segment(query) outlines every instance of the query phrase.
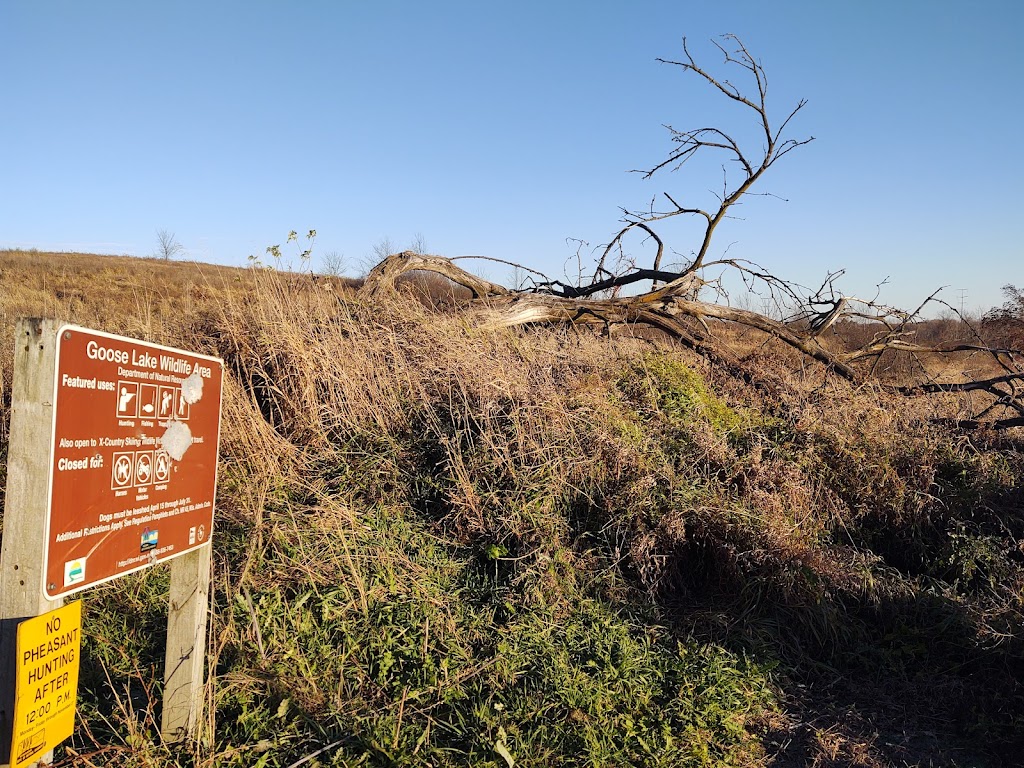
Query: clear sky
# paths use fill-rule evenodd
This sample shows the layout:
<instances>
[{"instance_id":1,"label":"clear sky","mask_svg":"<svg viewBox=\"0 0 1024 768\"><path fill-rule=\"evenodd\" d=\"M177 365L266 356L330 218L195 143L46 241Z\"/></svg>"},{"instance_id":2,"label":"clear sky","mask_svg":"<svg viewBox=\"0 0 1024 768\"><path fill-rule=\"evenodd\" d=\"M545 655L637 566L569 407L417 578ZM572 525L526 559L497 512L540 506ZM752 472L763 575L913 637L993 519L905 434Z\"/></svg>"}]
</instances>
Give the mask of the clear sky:
<instances>
[{"instance_id":1,"label":"clear sky","mask_svg":"<svg viewBox=\"0 0 1024 768\"><path fill-rule=\"evenodd\" d=\"M705 204L722 172L701 166L645 181L628 170L656 165L671 148L664 123L683 128L714 125L749 136L748 119L681 70L654 60L680 57L684 34L700 62L724 74L710 37L737 33L768 71L770 108L778 120L802 97L809 102L791 125L794 138L817 137L770 170L759 190L780 196L752 198L719 232L711 254L754 259L781 275L810 284L832 269L846 268L845 291L873 295L875 283L890 277L881 299L909 306L944 284L949 302L976 310L1000 303L1003 283L1024 284L1022 180L1024 176L1024 3L1019 0L806 0L515 2L316 2L151 2L0 0L0 246L151 255L159 228L174 232L190 258L240 266L293 230L317 229L316 255L337 252L348 259L352 274L385 236L402 249L419 236L432 254L486 254L560 275L578 237L596 247L616 232L620 207L643 208L659 192ZM684 256L698 245L690 228L666 229L667 245ZM508 280L508 269L492 264L481 268L491 279ZM638 258L650 258L637 241L630 248Z\"/></svg>"}]
</instances>

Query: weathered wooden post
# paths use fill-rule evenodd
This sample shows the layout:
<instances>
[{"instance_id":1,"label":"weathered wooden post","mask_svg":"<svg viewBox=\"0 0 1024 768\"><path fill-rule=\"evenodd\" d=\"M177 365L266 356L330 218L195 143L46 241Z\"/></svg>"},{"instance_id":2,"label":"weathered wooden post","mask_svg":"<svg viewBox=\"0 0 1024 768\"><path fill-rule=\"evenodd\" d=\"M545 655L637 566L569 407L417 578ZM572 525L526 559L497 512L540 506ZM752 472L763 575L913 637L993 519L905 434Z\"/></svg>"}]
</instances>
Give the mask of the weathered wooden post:
<instances>
[{"instance_id":1,"label":"weathered wooden post","mask_svg":"<svg viewBox=\"0 0 1024 768\"><path fill-rule=\"evenodd\" d=\"M211 546L204 546L172 561L165 667L165 681L161 730L164 740L171 742L182 741L195 735L202 715L205 649L210 581Z\"/></svg>"},{"instance_id":2,"label":"weathered wooden post","mask_svg":"<svg viewBox=\"0 0 1024 768\"><path fill-rule=\"evenodd\" d=\"M11 410L4 515L4 532L0 557L0 768L9 766L14 713L16 632L19 622L62 605L63 597L47 600L42 590L49 461L51 452L57 321L32 318L19 320L16 326ZM42 762L52 762L52 753L47 753Z\"/></svg>"}]
</instances>

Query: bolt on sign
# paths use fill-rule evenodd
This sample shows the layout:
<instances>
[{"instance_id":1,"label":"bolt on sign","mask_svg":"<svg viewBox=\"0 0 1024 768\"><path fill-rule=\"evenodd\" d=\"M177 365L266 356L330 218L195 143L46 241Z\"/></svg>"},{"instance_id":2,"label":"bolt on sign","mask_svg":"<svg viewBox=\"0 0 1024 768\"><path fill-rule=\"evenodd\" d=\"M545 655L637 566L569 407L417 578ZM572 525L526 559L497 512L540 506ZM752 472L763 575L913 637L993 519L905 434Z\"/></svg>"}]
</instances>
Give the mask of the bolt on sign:
<instances>
[{"instance_id":1,"label":"bolt on sign","mask_svg":"<svg viewBox=\"0 0 1024 768\"><path fill-rule=\"evenodd\" d=\"M74 733L81 640L81 600L55 610L21 622L17 627L15 693L13 738L10 754L10 768L20 768L34 763Z\"/></svg>"},{"instance_id":2,"label":"bolt on sign","mask_svg":"<svg viewBox=\"0 0 1024 768\"><path fill-rule=\"evenodd\" d=\"M44 568L44 595L52 600L172 558L209 543L212 530L218 452L223 364L219 359L64 324L58 331L54 391L53 428Z\"/></svg>"}]
</instances>

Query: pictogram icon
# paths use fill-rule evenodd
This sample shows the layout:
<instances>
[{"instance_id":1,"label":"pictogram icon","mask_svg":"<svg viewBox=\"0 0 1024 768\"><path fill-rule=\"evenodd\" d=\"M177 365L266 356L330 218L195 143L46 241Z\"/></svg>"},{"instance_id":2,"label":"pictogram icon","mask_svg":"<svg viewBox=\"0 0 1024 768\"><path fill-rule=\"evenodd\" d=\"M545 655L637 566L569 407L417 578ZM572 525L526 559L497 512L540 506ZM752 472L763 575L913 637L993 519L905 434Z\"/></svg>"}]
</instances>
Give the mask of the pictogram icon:
<instances>
[{"instance_id":1,"label":"pictogram icon","mask_svg":"<svg viewBox=\"0 0 1024 768\"><path fill-rule=\"evenodd\" d=\"M136 455L136 465L135 469L136 481L136 485L147 485L152 482L153 468L153 452L138 452Z\"/></svg>"},{"instance_id":2,"label":"pictogram icon","mask_svg":"<svg viewBox=\"0 0 1024 768\"><path fill-rule=\"evenodd\" d=\"M139 384L139 404L138 413L141 418L156 418L158 401L158 386L150 384Z\"/></svg>"},{"instance_id":3,"label":"pictogram icon","mask_svg":"<svg viewBox=\"0 0 1024 768\"><path fill-rule=\"evenodd\" d=\"M132 483L134 468L134 453L115 453L113 456L113 465L111 485L112 489L120 489L130 486Z\"/></svg>"},{"instance_id":4,"label":"pictogram icon","mask_svg":"<svg viewBox=\"0 0 1024 768\"><path fill-rule=\"evenodd\" d=\"M155 482L168 482L170 474L170 459L168 455L165 451L156 451L154 461L155 464L153 478Z\"/></svg>"},{"instance_id":5,"label":"pictogram icon","mask_svg":"<svg viewBox=\"0 0 1024 768\"><path fill-rule=\"evenodd\" d=\"M138 383L119 381L117 385L117 389L116 412L117 416L124 418L136 418L138 415L138 391L139 387Z\"/></svg>"},{"instance_id":6,"label":"pictogram icon","mask_svg":"<svg viewBox=\"0 0 1024 768\"><path fill-rule=\"evenodd\" d=\"M159 386L158 417L162 419L168 419L175 415L175 388L171 387Z\"/></svg>"}]
</instances>

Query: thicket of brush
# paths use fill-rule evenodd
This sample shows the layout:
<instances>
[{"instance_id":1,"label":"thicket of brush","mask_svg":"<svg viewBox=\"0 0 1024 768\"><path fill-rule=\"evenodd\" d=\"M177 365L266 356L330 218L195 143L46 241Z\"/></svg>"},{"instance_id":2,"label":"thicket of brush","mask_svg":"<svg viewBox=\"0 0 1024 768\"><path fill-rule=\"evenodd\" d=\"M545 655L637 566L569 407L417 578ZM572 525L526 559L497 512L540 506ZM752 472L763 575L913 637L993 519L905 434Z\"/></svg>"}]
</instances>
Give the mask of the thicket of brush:
<instances>
[{"instance_id":1,"label":"thicket of brush","mask_svg":"<svg viewBox=\"0 0 1024 768\"><path fill-rule=\"evenodd\" d=\"M544 330L489 331L404 296L368 307L338 282L329 287L287 274L80 257L0 253L0 319L9 339L15 316L42 313L224 357L227 371L214 558L207 717L201 743L185 750L158 743L167 577L160 567L83 594L86 628L77 734L57 755L62 765L158 766L472 765L1001 765L1017 759L1024 745L1023 620L1024 506L1020 445L1013 431L960 436L930 424L948 403L898 400L793 365L772 346L752 347L745 360L753 386L659 341ZM11 350L5 347L2 447L5 455Z\"/></svg>"}]
</instances>

